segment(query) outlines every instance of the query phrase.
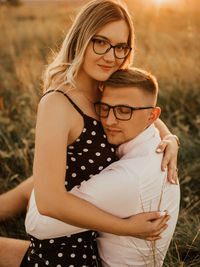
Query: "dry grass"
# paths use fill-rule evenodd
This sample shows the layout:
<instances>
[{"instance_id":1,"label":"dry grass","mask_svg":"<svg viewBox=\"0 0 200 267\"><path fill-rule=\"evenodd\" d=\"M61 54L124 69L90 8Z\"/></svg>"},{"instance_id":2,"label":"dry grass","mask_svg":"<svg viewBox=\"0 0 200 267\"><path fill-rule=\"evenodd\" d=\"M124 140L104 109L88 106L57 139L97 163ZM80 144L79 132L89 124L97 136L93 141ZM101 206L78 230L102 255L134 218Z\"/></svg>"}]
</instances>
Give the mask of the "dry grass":
<instances>
[{"instance_id":1,"label":"dry grass","mask_svg":"<svg viewBox=\"0 0 200 267\"><path fill-rule=\"evenodd\" d=\"M199 234L200 224L199 219L200 157L200 100L199 96L200 78L199 64L200 60L200 52L199 48L200 38L199 30L200 26L200 19L198 6L191 5L198 1L192 0L188 1L180 0L186 4L177 9L167 6L159 8L149 4L151 0L126 0L131 4L130 8L135 26L136 40L136 48L134 65L148 70L157 76L160 86L159 104L162 108L162 118L171 130L180 137L182 143L179 155L179 172L181 180L181 210L175 234L166 258L164 266L169 267L181 267L200 266L200 243ZM20 6L19 8L0 8L0 15L0 107L0 193L10 189L31 174L34 148L34 133L37 105L41 92L41 75L51 50L57 50L61 43L67 30L77 11L69 7L60 6L56 7L49 6L39 7ZM23 218L0 225L0 235L24 237L24 231L22 226Z\"/></svg>"}]
</instances>

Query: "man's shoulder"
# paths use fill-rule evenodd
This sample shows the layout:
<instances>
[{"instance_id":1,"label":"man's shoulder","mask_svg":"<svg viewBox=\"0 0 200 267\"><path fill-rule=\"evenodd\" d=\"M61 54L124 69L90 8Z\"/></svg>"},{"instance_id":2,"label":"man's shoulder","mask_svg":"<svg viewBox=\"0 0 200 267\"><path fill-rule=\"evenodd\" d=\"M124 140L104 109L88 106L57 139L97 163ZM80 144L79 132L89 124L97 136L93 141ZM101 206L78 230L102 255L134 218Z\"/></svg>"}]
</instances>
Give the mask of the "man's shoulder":
<instances>
[{"instance_id":1,"label":"man's shoulder","mask_svg":"<svg viewBox=\"0 0 200 267\"><path fill-rule=\"evenodd\" d=\"M133 172L140 177L141 175L145 175L149 173L149 175L152 173L157 173L161 171L161 165L163 157L163 153L156 153L156 149L159 143L159 138L158 140L154 140L154 142L150 142L143 144L139 147L137 151L132 151L133 153L128 154L130 155L125 155L124 157L120 159L120 161L119 165L125 167L123 168L129 169L129 172Z\"/></svg>"}]
</instances>

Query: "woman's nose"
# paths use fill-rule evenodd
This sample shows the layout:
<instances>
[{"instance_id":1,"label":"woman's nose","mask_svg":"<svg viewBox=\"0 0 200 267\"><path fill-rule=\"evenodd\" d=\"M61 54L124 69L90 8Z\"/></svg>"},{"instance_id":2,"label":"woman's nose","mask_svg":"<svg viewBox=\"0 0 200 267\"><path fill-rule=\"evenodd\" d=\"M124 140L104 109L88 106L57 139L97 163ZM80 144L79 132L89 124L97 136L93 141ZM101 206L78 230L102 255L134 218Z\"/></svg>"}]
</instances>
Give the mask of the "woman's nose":
<instances>
[{"instance_id":1,"label":"woman's nose","mask_svg":"<svg viewBox=\"0 0 200 267\"><path fill-rule=\"evenodd\" d=\"M104 60L107 61L111 62L115 61L114 48L111 48L108 52L104 54Z\"/></svg>"}]
</instances>

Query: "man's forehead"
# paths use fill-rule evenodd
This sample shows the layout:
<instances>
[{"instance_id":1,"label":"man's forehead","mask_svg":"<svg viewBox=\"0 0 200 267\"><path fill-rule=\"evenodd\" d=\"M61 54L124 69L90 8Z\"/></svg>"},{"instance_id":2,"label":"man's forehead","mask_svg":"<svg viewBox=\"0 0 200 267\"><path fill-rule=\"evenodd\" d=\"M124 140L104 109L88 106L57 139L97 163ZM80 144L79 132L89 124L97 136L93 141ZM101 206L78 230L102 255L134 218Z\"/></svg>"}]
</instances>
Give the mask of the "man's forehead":
<instances>
[{"instance_id":1,"label":"man's forehead","mask_svg":"<svg viewBox=\"0 0 200 267\"><path fill-rule=\"evenodd\" d=\"M131 99L132 100L137 99L138 101L138 98L144 98L143 93L140 88L134 87L118 87L114 88L109 86L107 88L106 86L102 94L102 100L105 99L111 101L115 101L120 100L120 102L123 101L127 101ZM125 102L124 104L126 104Z\"/></svg>"}]
</instances>

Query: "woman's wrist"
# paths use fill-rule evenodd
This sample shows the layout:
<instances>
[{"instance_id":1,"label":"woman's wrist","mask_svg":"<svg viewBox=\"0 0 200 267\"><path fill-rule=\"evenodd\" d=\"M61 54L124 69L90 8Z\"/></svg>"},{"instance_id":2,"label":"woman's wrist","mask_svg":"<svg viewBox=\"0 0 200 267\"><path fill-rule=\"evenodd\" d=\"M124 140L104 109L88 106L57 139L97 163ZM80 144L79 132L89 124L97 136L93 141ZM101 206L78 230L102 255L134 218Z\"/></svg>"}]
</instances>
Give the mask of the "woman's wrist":
<instances>
[{"instance_id":1,"label":"woman's wrist","mask_svg":"<svg viewBox=\"0 0 200 267\"><path fill-rule=\"evenodd\" d=\"M177 135L171 134L166 134L168 135L164 136L163 140L169 140L167 139L174 138L176 141L179 148L180 146L180 141Z\"/></svg>"}]
</instances>

